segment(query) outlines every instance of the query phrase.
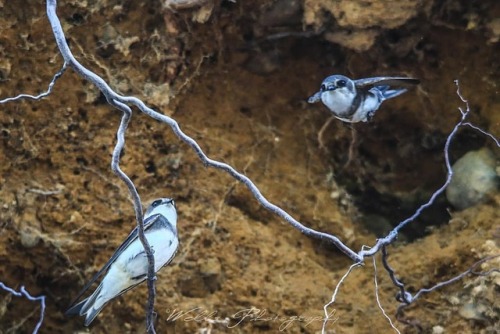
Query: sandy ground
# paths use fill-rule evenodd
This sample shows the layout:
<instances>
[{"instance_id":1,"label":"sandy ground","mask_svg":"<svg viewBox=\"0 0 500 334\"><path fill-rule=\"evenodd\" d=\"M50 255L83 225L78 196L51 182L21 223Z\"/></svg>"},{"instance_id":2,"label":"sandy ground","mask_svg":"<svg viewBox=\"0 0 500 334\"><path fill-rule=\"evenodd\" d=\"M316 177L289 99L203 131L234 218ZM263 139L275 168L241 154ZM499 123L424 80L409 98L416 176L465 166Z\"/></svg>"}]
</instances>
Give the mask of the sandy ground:
<instances>
[{"instance_id":1,"label":"sandy ground","mask_svg":"<svg viewBox=\"0 0 500 334\"><path fill-rule=\"evenodd\" d=\"M173 11L156 2L140 5L131 1L60 1L59 13L74 55L123 94L135 95L157 110L176 119L185 132L196 140L210 157L230 164L251 178L267 198L313 229L334 234L355 250L370 244L417 209L446 179L442 148L449 132L460 117L454 79L459 79L463 95L470 100L472 122L499 137L500 112L497 21L500 7L495 1L426 3L422 9L402 4L384 25L374 18L386 9L374 5L372 28L347 16L335 17L321 1L287 2L224 2ZM175 197L179 215L180 250L173 262L157 275L157 333L262 333L267 332L316 333L321 330L323 308L352 262L333 246L305 236L259 206L248 190L222 171L204 167L194 152L174 136L168 127L136 112L130 126L121 166L136 185L145 205L157 197ZM65 318L64 311L86 282L103 265L136 224L126 187L112 174L109 165L120 116L91 85L69 70L57 83L51 96L40 101L21 101L0 105L0 280L14 289L24 285L31 294L48 296L42 333L85 333L82 318ZM396 244L388 248L390 264L412 293L458 275L481 258L499 253L499 193L482 203L458 213L443 196L401 234ZM377 255L378 289L380 303L402 333L492 333L499 324L499 274L468 276L458 282L423 296L402 315L406 323L396 321L396 292ZM20 93L36 93L43 90L62 65L41 2L27 1L22 7L0 0L0 99ZM336 120L320 133L330 116L324 106L305 103L324 77L337 72L356 78L380 75L406 75L420 78L421 86L382 106L372 122L348 126ZM344 283L330 312L327 333L389 333L392 329L376 303L373 260L368 258L364 267L355 269ZM144 330L145 284L111 302L88 330L93 333L136 333ZM0 333L29 333L35 327L39 306L4 292L0 293ZM452 162L470 150L488 146L496 152L491 140L467 128L459 133L450 150ZM487 271L500 266L498 259L482 265L477 271ZM343 42L349 31L360 40Z\"/></svg>"}]
</instances>

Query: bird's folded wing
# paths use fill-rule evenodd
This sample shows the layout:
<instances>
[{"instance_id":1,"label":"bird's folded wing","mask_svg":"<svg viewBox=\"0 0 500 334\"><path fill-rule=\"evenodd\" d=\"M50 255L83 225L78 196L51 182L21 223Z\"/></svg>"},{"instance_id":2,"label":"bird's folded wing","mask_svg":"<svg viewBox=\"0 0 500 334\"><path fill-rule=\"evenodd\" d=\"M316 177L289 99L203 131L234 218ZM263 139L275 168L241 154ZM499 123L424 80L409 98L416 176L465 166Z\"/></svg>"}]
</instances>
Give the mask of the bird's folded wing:
<instances>
[{"instance_id":1,"label":"bird's folded wing","mask_svg":"<svg viewBox=\"0 0 500 334\"><path fill-rule=\"evenodd\" d=\"M71 304L72 305L76 303L80 298L92 285L102 274L106 272L116 259L123 251L125 249L136 239L138 235L138 230L136 226L132 231L125 240L118 248L113 254L106 264L97 272L89 282L85 285L77 296ZM160 217L159 215L155 215L147 218L144 222L144 229L145 231Z\"/></svg>"},{"instance_id":2,"label":"bird's folded wing","mask_svg":"<svg viewBox=\"0 0 500 334\"><path fill-rule=\"evenodd\" d=\"M362 79L354 80L356 87L362 87L380 85L385 85L403 87L407 87L419 84L420 80L414 78L402 77L375 77L371 78L366 78Z\"/></svg>"}]
</instances>

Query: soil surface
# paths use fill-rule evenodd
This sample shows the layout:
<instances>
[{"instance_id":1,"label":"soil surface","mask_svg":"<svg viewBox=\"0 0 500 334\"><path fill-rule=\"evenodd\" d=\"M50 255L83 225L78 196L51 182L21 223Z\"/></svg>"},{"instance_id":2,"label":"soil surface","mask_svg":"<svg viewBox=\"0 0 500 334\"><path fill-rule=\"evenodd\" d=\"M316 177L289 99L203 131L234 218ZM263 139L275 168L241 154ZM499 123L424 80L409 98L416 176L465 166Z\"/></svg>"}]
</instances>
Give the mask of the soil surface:
<instances>
[{"instance_id":1,"label":"soil surface","mask_svg":"<svg viewBox=\"0 0 500 334\"><path fill-rule=\"evenodd\" d=\"M461 116L458 107L466 107L456 94L455 78L471 109L470 122L498 137L500 133L499 55L500 9L499 1L401 1L397 6L385 1L147 1L59 1L58 13L74 56L122 94L136 96L158 111L175 119L186 134L195 139L210 158L228 163L249 177L267 198L310 228L335 235L355 251L375 242L424 203L446 180L443 149L448 135ZM181 246L173 262L157 274L156 331L162 333L321 333L324 309L352 261L330 244L306 236L260 206L246 188L223 171L205 167L193 150L174 135L170 128L134 110L120 165L135 183L145 206L158 197L176 198ZM56 82L53 92L41 101L24 100L0 104L0 281L17 290L23 285L33 296L46 295L46 309L41 333L143 333L148 289L144 283L108 304L87 331L81 317L66 318L64 312L83 286L98 271L135 226L133 207L126 187L111 171L110 164L121 114L91 85L70 69ZM412 294L458 275L480 259L500 253L500 195L497 191L479 204L462 211L455 210L442 194L425 213L402 230L396 243L388 248L390 264ZM379 303L402 333L496 333L500 324L498 291L500 284L498 273L468 275L454 283L423 295L396 320L397 290L376 255ZM45 90L62 63L41 1L24 0L21 7L17 2L0 0L0 99L23 93L37 94ZM326 76L336 73L358 78L385 75L402 75L420 78L421 84L398 98L384 103L371 122L348 125L333 119L324 105L306 103ZM367 258L363 267L355 268L341 286L334 304L329 306L326 333L390 333L393 329L377 303L373 258ZM39 305L1 291L0 296L0 333L31 333L39 317ZM498 158L499 150L488 137L464 126L450 146L451 163L469 151L489 147ZM499 258L475 268L478 273L500 268Z\"/></svg>"}]
</instances>

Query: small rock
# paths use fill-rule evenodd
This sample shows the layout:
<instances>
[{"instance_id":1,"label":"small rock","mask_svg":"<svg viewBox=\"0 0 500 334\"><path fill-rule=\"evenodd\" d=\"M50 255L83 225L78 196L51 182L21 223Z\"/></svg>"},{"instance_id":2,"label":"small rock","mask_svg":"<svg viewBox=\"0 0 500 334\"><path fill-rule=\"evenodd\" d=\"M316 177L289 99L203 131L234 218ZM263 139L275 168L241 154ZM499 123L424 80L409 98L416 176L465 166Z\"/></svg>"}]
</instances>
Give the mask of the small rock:
<instances>
[{"instance_id":1,"label":"small rock","mask_svg":"<svg viewBox=\"0 0 500 334\"><path fill-rule=\"evenodd\" d=\"M362 223L373 233L378 237L382 237L388 234L393 228L389 221L385 217L374 214L368 214L361 218Z\"/></svg>"},{"instance_id":2,"label":"small rock","mask_svg":"<svg viewBox=\"0 0 500 334\"><path fill-rule=\"evenodd\" d=\"M40 238L38 230L37 232L34 228L27 226L23 226L19 231L20 240L23 247L28 248L32 248L36 246L37 246L40 241Z\"/></svg>"},{"instance_id":3,"label":"small rock","mask_svg":"<svg viewBox=\"0 0 500 334\"><path fill-rule=\"evenodd\" d=\"M183 296L193 298L201 298L206 297L209 293L209 291L205 285L202 277L198 274L193 274L195 275L184 276L178 279L177 283L180 291Z\"/></svg>"},{"instance_id":4,"label":"small rock","mask_svg":"<svg viewBox=\"0 0 500 334\"><path fill-rule=\"evenodd\" d=\"M325 39L333 43L336 43L348 48L355 50L359 52L363 52L369 50L374 44L379 33L376 29L363 29L365 30L349 31L341 31L329 32L325 33Z\"/></svg>"},{"instance_id":5,"label":"small rock","mask_svg":"<svg viewBox=\"0 0 500 334\"><path fill-rule=\"evenodd\" d=\"M199 261L198 264L190 263L185 263L185 268L189 268L189 265L194 265L191 269L191 273L180 278L177 283L181 293L183 296L195 298L202 298L220 289L222 268L220 261L216 258L206 258Z\"/></svg>"},{"instance_id":6,"label":"small rock","mask_svg":"<svg viewBox=\"0 0 500 334\"><path fill-rule=\"evenodd\" d=\"M443 334L445 332L443 327L441 326L434 326L432 329L432 333L435 334Z\"/></svg>"},{"instance_id":7,"label":"small rock","mask_svg":"<svg viewBox=\"0 0 500 334\"><path fill-rule=\"evenodd\" d=\"M498 186L498 176L496 172L496 163L494 155L490 150L484 148L480 150L468 152L453 165L452 169L454 174L451 181L446 190L446 196L449 202L456 208L461 210L470 207L479 203L489 194L497 190Z\"/></svg>"},{"instance_id":8,"label":"small rock","mask_svg":"<svg viewBox=\"0 0 500 334\"><path fill-rule=\"evenodd\" d=\"M220 289L221 282L221 274L222 270L220 261L216 258L208 258L200 264L200 273L208 290L212 293Z\"/></svg>"},{"instance_id":9,"label":"small rock","mask_svg":"<svg viewBox=\"0 0 500 334\"><path fill-rule=\"evenodd\" d=\"M490 30L491 34L491 36L488 42L493 43L497 43L500 39L500 18L497 18L493 20L486 25L489 30Z\"/></svg>"},{"instance_id":10,"label":"small rock","mask_svg":"<svg viewBox=\"0 0 500 334\"><path fill-rule=\"evenodd\" d=\"M484 306L482 305L471 303L465 303L461 309L460 307L459 314L464 318L470 320L477 320L481 321L485 320L485 318L482 314L484 310Z\"/></svg>"},{"instance_id":11,"label":"small rock","mask_svg":"<svg viewBox=\"0 0 500 334\"><path fill-rule=\"evenodd\" d=\"M278 0L271 3L270 7L260 15L259 19L259 23L264 26L285 26L297 24L301 24L302 1L294 0Z\"/></svg>"}]
</instances>

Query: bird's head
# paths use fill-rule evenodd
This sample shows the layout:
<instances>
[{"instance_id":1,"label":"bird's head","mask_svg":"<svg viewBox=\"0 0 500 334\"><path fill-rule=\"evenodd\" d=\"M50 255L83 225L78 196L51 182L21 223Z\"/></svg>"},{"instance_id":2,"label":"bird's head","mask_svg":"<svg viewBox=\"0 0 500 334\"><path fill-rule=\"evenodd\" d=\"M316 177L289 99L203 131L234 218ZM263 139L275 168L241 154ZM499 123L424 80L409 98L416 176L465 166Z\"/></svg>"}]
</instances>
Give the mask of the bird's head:
<instances>
[{"instance_id":1,"label":"bird's head","mask_svg":"<svg viewBox=\"0 0 500 334\"><path fill-rule=\"evenodd\" d=\"M350 79L344 76L340 75L332 75L323 80L319 91L309 98L308 103L314 103L320 101L323 94L332 94L330 93L338 94L342 94L347 96L356 94L356 88L354 82Z\"/></svg>"},{"instance_id":2,"label":"bird's head","mask_svg":"<svg viewBox=\"0 0 500 334\"><path fill-rule=\"evenodd\" d=\"M169 222L175 226L177 221L177 215L175 203L173 199L169 198L161 198L153 201L146 211L144 217L145 220L150 217L156 215L161 215L165 217Z\"/></svg>"},{"instance_id":3,"label":"bird's head","mask_svg":"<svg viewBox=\"0 0 500 334\"><path fill-rule=\"evenodd\" d=\"M345 94L355 94L356 90L354 82L350 79L344 76L340 75L333 75L326 78L322 83L320 87L320 92L336 91L341 92Z\"/></svg>"}]
</instances>

